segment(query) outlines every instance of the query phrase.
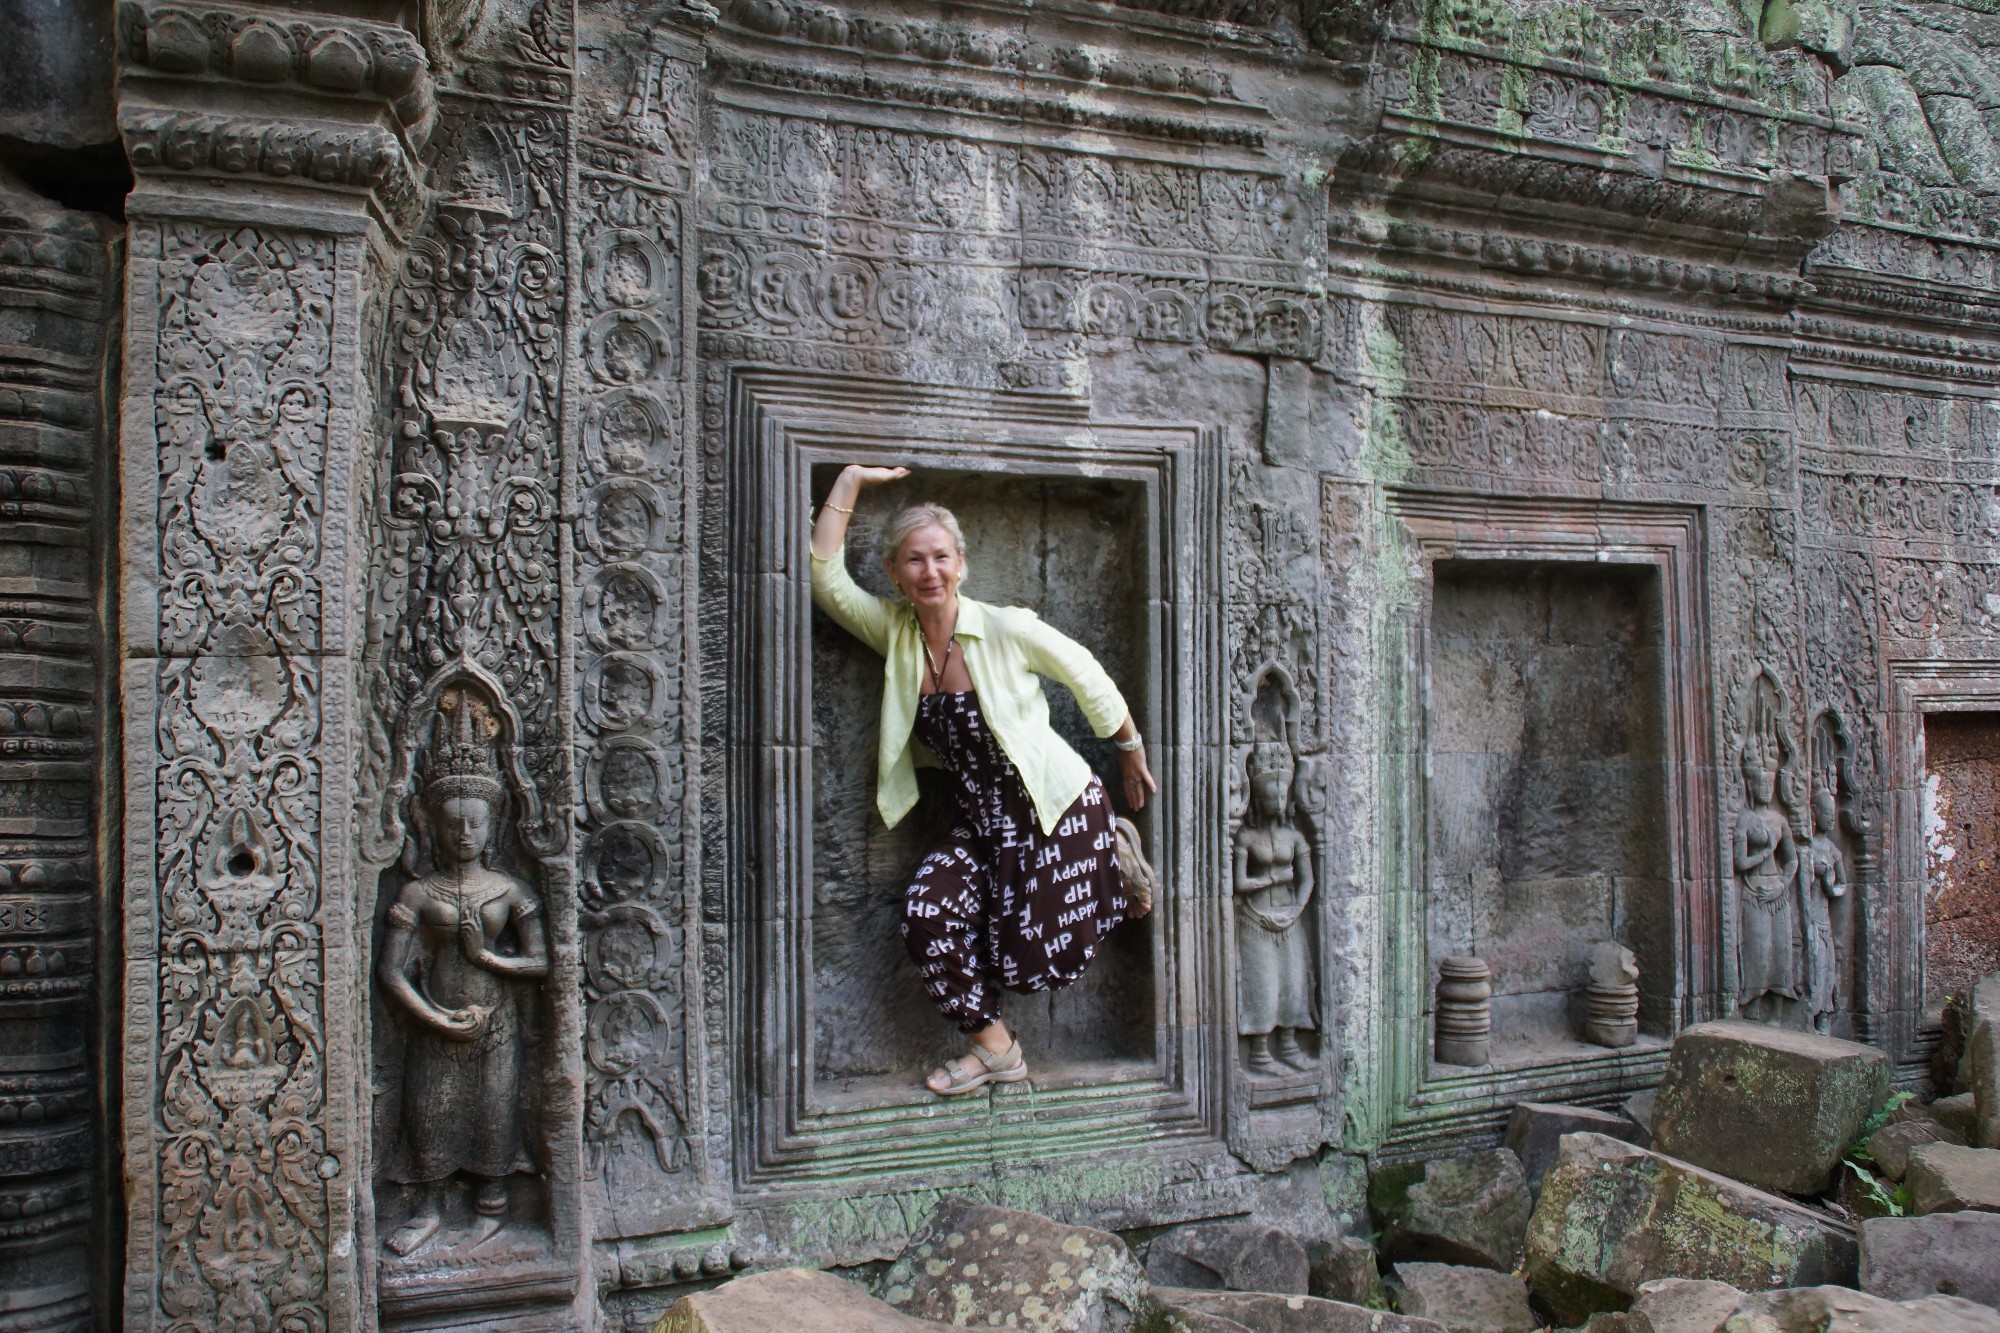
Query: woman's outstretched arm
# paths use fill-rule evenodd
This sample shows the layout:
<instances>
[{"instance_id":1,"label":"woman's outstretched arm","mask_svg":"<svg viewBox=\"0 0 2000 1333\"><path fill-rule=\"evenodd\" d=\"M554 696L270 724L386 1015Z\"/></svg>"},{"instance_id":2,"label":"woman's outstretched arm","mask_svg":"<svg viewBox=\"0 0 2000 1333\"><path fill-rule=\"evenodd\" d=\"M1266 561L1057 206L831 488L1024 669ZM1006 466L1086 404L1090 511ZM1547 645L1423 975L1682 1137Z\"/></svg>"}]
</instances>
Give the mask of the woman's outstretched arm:
<instances>
[{"instance_id":1,"label":"woman's outstretched arm","mask_svg":"<svg viewBox=\"0 0 2000 1333\"><path fill-rule=\"evenodd\" d=\"M810 577L815 600L836 622L880 654L887 651L891 619L889 603L856 585L845 564L844 542L856 496L863 487L900 478L909 474L905 468L872 468L850 465L840 473L818 513L810 545Z\"/></svg>"},{"instance_id":2,"label":"woman's outstretched arm","mask_svg":"<svg viewBox=\"0 0 2000 1333\"><path fill-rule=\"evenodd\" d=\"M910 474L904 467L888 468L848 465L837 477L818 513L811 542L812 553L821 559L830 559L839 552L843 544L857 496L863 487L902 479Z\"/></svg>"}]
</instances>

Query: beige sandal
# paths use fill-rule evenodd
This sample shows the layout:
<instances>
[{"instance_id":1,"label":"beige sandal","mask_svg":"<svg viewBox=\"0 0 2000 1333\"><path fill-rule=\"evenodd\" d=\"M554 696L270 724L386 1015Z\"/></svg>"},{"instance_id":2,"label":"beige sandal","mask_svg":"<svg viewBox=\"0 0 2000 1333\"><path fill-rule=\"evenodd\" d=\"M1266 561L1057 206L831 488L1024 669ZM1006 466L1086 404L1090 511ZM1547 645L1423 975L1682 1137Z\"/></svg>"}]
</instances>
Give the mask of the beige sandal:
<instances>
[{"instance_id":1,"label":"beige sandal","mask_svg":"<svg viewBox=\"0 0 2000 1333\"><path fill-rule=\"evenodd\" d=\"M1158 882L1157 874L1144 857L1138 829L1129 818L1117 817L1114 826L1114 848L1116 860L1123 879L1125 894L1141 909L1132 915L1142 917L1152 909Z\"/></svg>"},{"instance_id":2,"label":"beige sandal","mask_svg":"<svg viewBox=\"0 0 2000 1333\"><path fill-rule=\"evenodd\" d=\"M938 1068L926 1079L925 1086L937 1096L957 1096L974 1090L990 1082L1001 1083L1019 1082L1029 1077L1029 1071L1017 1039L1013 1039L1005 1052L992 1053L976 1045L967 1055L954 1058ZM930 1081L940 1074L945 1076L946 1086L940 1089L932 1086Z\"/></svg>"}]
</instances>

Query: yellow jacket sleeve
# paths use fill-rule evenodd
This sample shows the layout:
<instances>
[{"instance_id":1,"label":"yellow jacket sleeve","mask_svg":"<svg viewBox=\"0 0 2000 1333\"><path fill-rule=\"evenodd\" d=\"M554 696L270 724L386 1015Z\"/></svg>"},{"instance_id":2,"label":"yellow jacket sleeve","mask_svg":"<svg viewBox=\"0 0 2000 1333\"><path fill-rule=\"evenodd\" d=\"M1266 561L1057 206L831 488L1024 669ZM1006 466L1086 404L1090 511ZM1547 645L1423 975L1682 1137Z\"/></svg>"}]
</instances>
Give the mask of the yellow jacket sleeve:
<instances>
[{"instance_id":1,"label":"yellow jacket sleeve","mask_svg":"<svg viewBox=\"0 0 2000 1333\"><path fill-rule=\"evenodd\" d=\"M879 654L886 656L890 638L891 608L887 601L861 588L853 579L847 567L844 543L832 557L811 554L811 584L815 602L836 622Z\"/></svg>"},{"instance_id":2,"label":"yellow jacket sleeve","mask_svg":"<svg viewBox=\"0 0 2000 1333\"><path fill-rule=\"evenodd\" d=\"M1129 714L1127 704L1107 673L1085 647L1045 623L1031 611L1021 610L1021 634L1026 647L1026 662L1030 669L1067 687L1076 698L1085 717L1098 737L1107 737L1119 729Z\"/></svg>"}]
</instances>

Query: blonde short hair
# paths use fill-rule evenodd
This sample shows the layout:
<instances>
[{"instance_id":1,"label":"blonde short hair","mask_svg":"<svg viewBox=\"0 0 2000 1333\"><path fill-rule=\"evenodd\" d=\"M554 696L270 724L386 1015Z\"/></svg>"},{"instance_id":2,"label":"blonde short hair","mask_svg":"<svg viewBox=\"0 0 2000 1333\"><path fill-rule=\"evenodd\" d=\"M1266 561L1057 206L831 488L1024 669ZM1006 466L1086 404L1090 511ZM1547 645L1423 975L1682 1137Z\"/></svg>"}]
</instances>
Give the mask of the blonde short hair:
<instances>
[{"instance_id":1,"label":"blonde short hair","mask_svg":"<svg viewBox=\"0 0 2000 1333\"><path fill-rule=\"evenodd\" d=\"M893 565L901 547L911 535L929 526L939 526L947 532L962 560L966 554L966 544L959 521L950 510L939 504L925 502L906 507L891 518L884 528L882 557L885 566Z\"/></svg>"}]
</instances>

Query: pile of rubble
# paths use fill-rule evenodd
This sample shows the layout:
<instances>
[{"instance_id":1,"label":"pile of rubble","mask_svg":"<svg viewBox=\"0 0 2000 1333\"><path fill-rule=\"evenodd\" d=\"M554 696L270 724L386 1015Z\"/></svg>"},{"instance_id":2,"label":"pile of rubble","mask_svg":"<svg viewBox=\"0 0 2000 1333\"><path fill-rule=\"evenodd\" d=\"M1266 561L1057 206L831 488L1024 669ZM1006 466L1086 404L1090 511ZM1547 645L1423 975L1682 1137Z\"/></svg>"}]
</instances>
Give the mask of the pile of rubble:
<instances>
[{"instance_id":1,"label":"pile of rubble","mask_svg":"<svg viewBox=\"0 0 2000 1333\"><path fill-rule=\"evenodd\" d=\"M1698 1025L1676 1038L1661 1088L1618 1113L1554 1105L1517 1105L1504 1147L1378 1169L1368 1190L1380 1242L1351 1238L1305 1243L1279 1228L1246 1221L1197 1222L1150 1238L1139 1255L1115 1234L966 1200L946 1199L872 1291L839 1276L794 1268L753 1274L678 1301L653 1333L908 1333L953 1325L1105 1333L1522 1333L1548 1326L1611 1333L2000 1333L2000 973L1980 984L1964 1017L1958 1073L1970 1090L1926 1104L1890 1098L1886 1057L1865 1045L1736 1021Z\"/></svg>"}]
</instances>

